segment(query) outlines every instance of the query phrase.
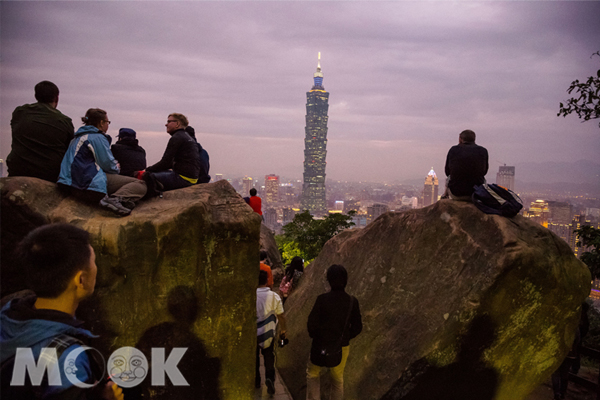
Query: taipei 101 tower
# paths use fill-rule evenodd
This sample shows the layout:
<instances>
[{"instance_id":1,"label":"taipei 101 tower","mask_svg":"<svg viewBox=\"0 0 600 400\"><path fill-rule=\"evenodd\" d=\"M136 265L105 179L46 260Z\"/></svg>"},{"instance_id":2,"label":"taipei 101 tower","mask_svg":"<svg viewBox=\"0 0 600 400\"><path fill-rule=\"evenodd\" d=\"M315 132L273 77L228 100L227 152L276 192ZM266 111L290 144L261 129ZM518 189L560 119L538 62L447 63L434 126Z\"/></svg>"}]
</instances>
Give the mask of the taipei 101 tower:
<instances>
[{"instance_id":1,"label":"taipei 101 tower","mask_svg":"<svg viewBox=\"0 0 600 400\"><path fill-rule=\"evenodd\" d=\"M304 161L303 188L301 207L304 210L308 210L313 215L322 215L327 213L326 193L325 186L326 148L327 143L328 101L329 93L324 90L323 83L323 75L320 64L320 53L318 53L318 62L317 69L314 75L314 84L311 90L307 94Z\"/></svg>"}]
</instances>

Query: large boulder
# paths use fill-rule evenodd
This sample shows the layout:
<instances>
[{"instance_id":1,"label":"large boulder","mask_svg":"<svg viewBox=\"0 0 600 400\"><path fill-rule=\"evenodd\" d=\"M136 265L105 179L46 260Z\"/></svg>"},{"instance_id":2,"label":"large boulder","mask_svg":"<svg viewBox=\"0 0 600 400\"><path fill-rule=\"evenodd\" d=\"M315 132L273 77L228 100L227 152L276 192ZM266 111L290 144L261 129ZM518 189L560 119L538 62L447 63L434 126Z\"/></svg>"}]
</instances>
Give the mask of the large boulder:
<instances>
[{"instance_id":1,"label":"large boulder","mask_svg":"<svg viewBox=\"0 0 600 400\"><path fill-rule=\"evenodd\" d=\"M151 398L252 399L255 363L256 327L255 306L261 220L225 180L164 193L164 197L141 202L131 215L121 218L94 205L86 205L60 192L54 184L33 178L5 178L0 180L2 238L2 295L24 288L24 278L19 269L19 262L13 251L16 244L30 229L52 222L67 222L78 226L91 233L98 269L96 292L90 300L80 306L78 314L102 340L95 344L107 356L112 351L123 346L135 346L146 351L153 347L187 347L188 351L178 365L191 387L162 387L151 389Z\"/></svg>"},{"instance_id":2,"label":"large boulder","mask_svg":"<svg viewBox=\"0 0 600 400\"><path fill-rule=\"evenodd\" d=\"M299 287L285 303L290 344L278 352L278 368L295 399L304 399L306 365L311 342L306 331L307 318L317 296L324 291L322 282L326 268L333 264L343 264L349 272L347 291L359 299L363 321L363 332L350 343L350 354L344 375L345 399L439 399L516 400L523 399L558 367L571 346L580 316L580 306L590 292L590 274L588 268L575 257L567 244L548 230L519 215L511 219L482 213L471 204L442 199L431 207L399 213L386 213L364 229L344 231L329 241L315 261L307 268Z\"/></svg>"}]
</instances>

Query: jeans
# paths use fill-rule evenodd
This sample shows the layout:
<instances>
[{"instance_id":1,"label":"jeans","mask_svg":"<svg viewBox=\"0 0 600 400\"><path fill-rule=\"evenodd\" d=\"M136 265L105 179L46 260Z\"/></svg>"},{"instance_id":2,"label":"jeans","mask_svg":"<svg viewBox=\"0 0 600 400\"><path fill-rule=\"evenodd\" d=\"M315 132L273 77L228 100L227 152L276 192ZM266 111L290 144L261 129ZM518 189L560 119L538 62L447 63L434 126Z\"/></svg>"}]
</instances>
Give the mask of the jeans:
<instances>
[{"instance_id":1,"label":"jeans","mask_svg":"<svg viewBox=\"0 0 600 400\"><path fill-rule=\"evenodd\" d=\"M342 348L342 360L338 366L328 369L331 379L331 387L330 400L343 400L343 375L349 352L349 346L347 346ZM307 367L307 400L320 400L320 375L322 367L314 365L309 359Z\"/></svg>"},{"instance_id":2,"label":"jeans","mask_svg":"<svg viewBox=\"0 0 600 400\"><path fill-rule=\"evenodd\" d=\"M275 380L275 364L274 345L276 341L273 339L271 345L267 348L263 349L257 345L256 354L256 370L255 381L257 385L260 384L260 355L261 351L264 359L265 375L265 380L269 379L274 382Z\"/></svg>"},{"instance_id":3,"label":"jeans","mask_svg":"<svg viewBox=\"0 0 600 400\"><path fill-rule=\"evenodd\" d=\"M154 177L163 185L163 191L168 191L187 187L192 185L192 183L182 178L180 175L173 171L165 171L153 173Z\"/></svg>"}]
</instances>

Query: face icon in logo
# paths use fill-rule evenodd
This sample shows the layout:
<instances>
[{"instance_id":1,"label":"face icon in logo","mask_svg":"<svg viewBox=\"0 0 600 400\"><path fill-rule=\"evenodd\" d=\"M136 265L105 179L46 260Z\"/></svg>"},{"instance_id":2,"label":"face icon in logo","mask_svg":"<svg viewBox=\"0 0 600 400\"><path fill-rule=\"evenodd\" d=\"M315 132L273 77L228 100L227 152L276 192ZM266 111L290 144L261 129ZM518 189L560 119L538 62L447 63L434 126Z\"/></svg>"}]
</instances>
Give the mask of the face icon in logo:
<instances>
[{"instance_id":1,"label":"face icon in logo","mask_svg":"<svg viewBox=\"0 0 600 400\"><path fill-rule=\"evenodd\" d=\"M122 387L128 388L136 386L141 383L147 374L148 368L148 361L142 352L132 347L122 347L113 352L109 359L108 365L109 369L110 377L116 384Z\"/></svg>"},{"instance_id":2,"label":"face icon in logo","mask_svg":"<svg viewBox=\"0 0 600 400\"><path fill-rule=\"evenodd\" d=\"M63 367L64 372L68 380L74 385L80 388L89 388L95 386L100 378L104 375L105 370L103 369L97 378L95 383L90 383L82 382L77 375L80 368L77 367L77 361L79 356L84 352L88 351L87 355L88 363L94 358L92 352L96 352L98 357L102 362L96 363L96 365L101 365L104 369L104 360L101 355L97 350L87 346L74 346L73 350L68 353L65 361ZM85 371L84 367L81 371Z\"/></svg>"}]
</instances>

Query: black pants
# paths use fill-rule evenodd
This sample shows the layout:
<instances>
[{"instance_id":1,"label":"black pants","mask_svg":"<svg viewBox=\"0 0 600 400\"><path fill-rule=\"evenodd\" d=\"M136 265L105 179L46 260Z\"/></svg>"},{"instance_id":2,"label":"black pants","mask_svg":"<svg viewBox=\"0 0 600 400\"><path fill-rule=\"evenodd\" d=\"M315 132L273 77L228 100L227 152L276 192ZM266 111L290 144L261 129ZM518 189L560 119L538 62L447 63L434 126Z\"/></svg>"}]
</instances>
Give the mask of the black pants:
<instances>
[{"instance_id":1,"label":"black pants","mask_svg":"<svg viewBox=\"0 0 600 400\"><path fill-rule=\"evenodd\" d=\"M257 344L256 355L256 370L255 381L258 387L261 381L260 374L260 353L262 353L264 359L265 375L265 379L268 379L274 382L275 380L275 363L274 348L275 340L272 340L271 344L268 348L262 349Z\"/></svg>"}]
</instances>

